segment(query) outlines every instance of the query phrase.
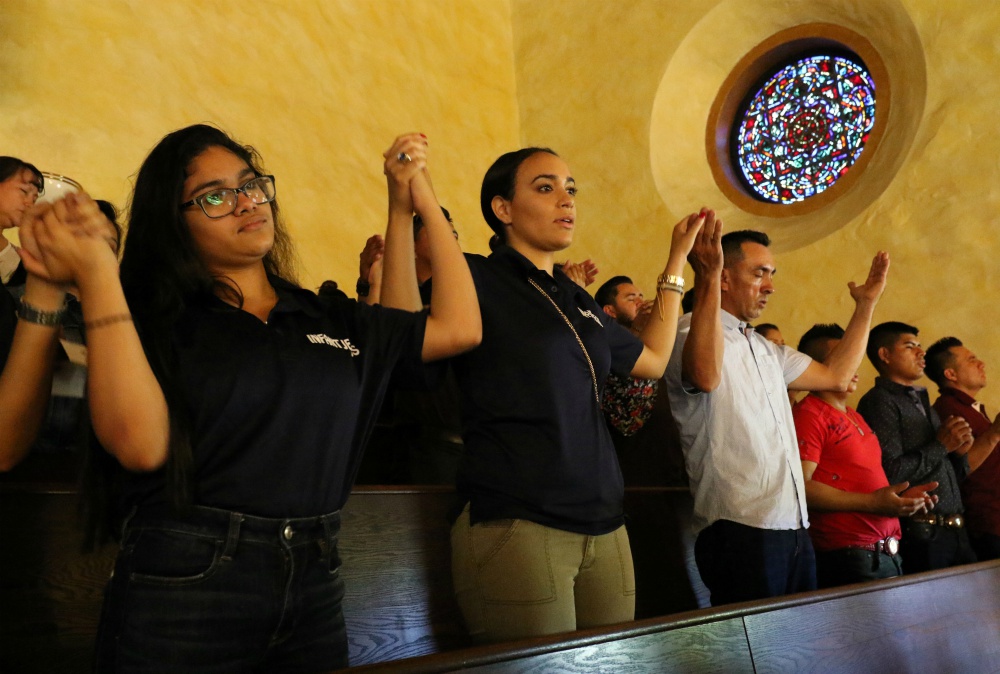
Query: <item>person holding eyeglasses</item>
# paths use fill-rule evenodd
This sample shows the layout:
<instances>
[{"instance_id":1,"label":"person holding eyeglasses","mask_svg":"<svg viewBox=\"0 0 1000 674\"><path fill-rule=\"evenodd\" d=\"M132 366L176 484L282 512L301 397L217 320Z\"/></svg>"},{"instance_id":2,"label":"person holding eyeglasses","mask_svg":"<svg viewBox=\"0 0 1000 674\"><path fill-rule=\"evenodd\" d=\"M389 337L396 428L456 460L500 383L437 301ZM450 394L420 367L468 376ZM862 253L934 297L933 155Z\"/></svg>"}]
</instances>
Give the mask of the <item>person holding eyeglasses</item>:
<instances>
[{"instance_id":1,"label":"person holding eyeglasses","mask_svg":"<svg viewBox=\"0 0 1000 674\"><path fill-rule=\"evenodd\" d=\"M59 280L74 280L80 288L89 341L90 399L94 432L116 464L105 475L116 488L110 493L122 544L106 593L97 642L95 672L328 671L348 664L337 546L340 516L392 369L397 362L441 359L477 345L482 330L470 273L431 190L426 168L426 142L413 135L397 141L387 157L391 213L420 211L433 229L432 254L435 275L446 280L427 313L366 306L345 298L322 299L295 284L290 262L291 247L278 208L275 179L261 169L259 155L212 126L196 125L170 133L152 150L137 174L119 279L115 259L89 238L72 235L72 217L38 219L31 230L37 270ZM389 275L416 288L416 278L395 266ZM84 199L77 219L96 217L91 201ZM386 257L393 259L394 228L387 231Z\"/></svg>"}]
</instances>

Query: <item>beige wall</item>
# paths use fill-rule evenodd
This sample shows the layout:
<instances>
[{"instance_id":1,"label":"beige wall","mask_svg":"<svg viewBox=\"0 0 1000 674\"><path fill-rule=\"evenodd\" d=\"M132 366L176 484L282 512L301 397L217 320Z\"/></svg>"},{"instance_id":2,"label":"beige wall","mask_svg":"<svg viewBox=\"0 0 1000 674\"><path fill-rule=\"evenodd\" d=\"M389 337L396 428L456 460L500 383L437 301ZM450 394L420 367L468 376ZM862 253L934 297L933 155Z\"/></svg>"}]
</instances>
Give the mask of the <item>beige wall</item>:
<instances>
[{"instance_id":1,"label":"beige wall","mask_svg":"<svg viewBox=\"0 0 1000 674\"><path fill-rule=\"evenodd\" d=\"M724 213L730 231L761 223L737 209L717 190L696 188L710 175L704 150L705 120L719 83L742 53L754 44L753 31L766 35L799 22L832 19L876 41L890 39L898 27L913 30L925 62L897 63L900 69L926 69L926 103L910 105L900 123L912 123L916 133L887 187L872 197L867 206L838 223L839 230L812 243L779 245L777 292L762 320L778 323L792 343L814 322L847 322L852 306L845 286L849 279L862 280L874 251L887 248L893 259L889 286L875 319L915 322L926 346L944 334L957 334L992 365L998 382L984 392L986 402L1000 401L1000 336L992 327L992 301L1000 230L997 226L1000 135L994 130L1000 83L990 75L1000 57L1000 7L972 0L944 3L933 0L825 0L821 2L646 0L545 3L511 0L521 132L525 142L550 144L568 160L580 184L580 224L573 257L594 256L603 274L631 273L648 292L665 260L668 228L682 215L701 206L700 199ZM667 147L650 147L657 94L699 122L681 137L655 138ZM683 160L671 169L687 183L659 190L651 160ZM692 203L665 203L660 191L693 194ZM866 361L862 367L861 392L868 389L875 372ZM687 80L671 79L681 58L688 69ZM661 81L669 81L672 89L660 92Z\"/></svg>"},{"instance_id":2,"label":"beige wall","mask_svg":"<svg viewBox=\"0 0 1000 674\"><path fill-rule=\"evenodd\" d=\"M259 148L278 179L281 198L302 257L302 281L310 286L329 276L352 285L358 252L367 234L384 228L385 199L380 153L398 132L421 129L431 137L435 153L435 179L442 201L454 211L465 248L482 253L487 235L476 200L483 170L501 152L525 144L551 145L568 160L581 186L578 240L566 256L598 260L603 276L630 272L648 292L665 259L669 228L681 215L706 203L724 212L729 230L759 223L701 185L707 174L702 121L734 54L754 44L755 35L816 18L840 19L858 32L878 37L895 32L872 18L882 12L912 29L926 72L926 100L906 111L915 130L888 183L825 237L808 243L780 234L778 293L763 319L778 323L793 341L814 321L847 321L851 307L844 284L861 277L874 250L887 248L893 257L890 285L876 319L914 321L927 344L945 333L956 333L991 363L1000 365L1000 339L991 328L991 291L996 279L999 136L993 130L1000 85L991 74L999 55L1000 10L977 0L799 0L615 0L508 0L179 0L155 3L139 0L3 0L0 14L0 149L79 180L93 193L124 205L132 176L147 151L164 133L191 122L213 121ZM664 138L653 115L657 102L692 119L689 131ZM665 185L658 173L671 160L675 184ZM862 390L870 383L871 368L864 364Z\"/></svg>"},{"instance_id":3,"label":"beige wall","mask_svg":"<svg viewBox=\"0 0 1000 674\"><path fill-rule=\"evenodd\" d=\"M500 152L518 142L509 5L495 0L141 0L2 0L0 10L0 153L23 157L45 170L71 176L95 195L123 206L130 191L130 179L150 148L166 133L189 123L213 122L261 150L268 170L276 174L280 200L300 252L302 282L315 287L324 278L336 278L353 293L358 253L368 235L385 228L386 202L381 153L400 132L424 131L432 141L432 171L442 202L454 212L460 233L472 250L484 250L488 232L478 212L478 187L484 167Z\"/></svg>"}]
</instances>

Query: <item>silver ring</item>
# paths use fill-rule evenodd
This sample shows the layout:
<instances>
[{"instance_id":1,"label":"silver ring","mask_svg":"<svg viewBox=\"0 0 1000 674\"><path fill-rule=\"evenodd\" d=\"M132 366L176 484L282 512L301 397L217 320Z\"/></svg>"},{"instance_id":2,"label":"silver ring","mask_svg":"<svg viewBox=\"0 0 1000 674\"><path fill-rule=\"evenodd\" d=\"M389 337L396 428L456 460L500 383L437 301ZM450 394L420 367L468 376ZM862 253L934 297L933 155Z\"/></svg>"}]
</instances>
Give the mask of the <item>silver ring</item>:
<instances>
[{"instance_id":1,"label":"silver ring","mask_svg":"<svg viewBox=\"0 0 1000 674\"><path fill-rule=\"evenodd\" d=\"M404 152L400 152L397 156L397 160L403 163L407 163L412 161L411 156Z\"/></svg>"}]
</instances>

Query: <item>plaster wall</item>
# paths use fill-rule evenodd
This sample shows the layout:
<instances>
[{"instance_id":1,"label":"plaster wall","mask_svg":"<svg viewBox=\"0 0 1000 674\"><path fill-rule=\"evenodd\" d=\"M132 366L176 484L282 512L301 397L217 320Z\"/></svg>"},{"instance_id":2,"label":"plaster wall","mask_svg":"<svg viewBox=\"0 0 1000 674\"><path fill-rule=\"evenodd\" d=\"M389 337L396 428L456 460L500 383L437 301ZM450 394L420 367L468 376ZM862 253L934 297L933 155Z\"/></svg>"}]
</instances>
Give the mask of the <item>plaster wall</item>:
<instances>
[{"instance_id":1,"label":"plaster wall","mask_svg":"<svg viewBox=\"0 0 1000 674\"><path fill-rule=\"evenodd\" d=\"M551 145L568 160L580 187L578 231L572 258L594 257L606 278L616 273L630 273L649 294L666 258L669 227L685 214L707 204L723 213L728 231L750 227L768 230L777 241L777 291L760 321L777 322L792 345L813 322L847 322L853 307L845 284L863 280L874 252L886 248L892 257L889 286L874 320L900 320L917 325L925 347L943 335L956 334L1000 373L1000 336L992 326L992 296L998 277L996 257L1000 236L997 221L1000 136L994 130L1000 83L990 75L1000 53L1000 6L971 0L943 3L927 0L816 1L746 0L631 0L615 2L536 3L529 0L511 0L522 141ZM710 173L704 148L707 110L729 68L764 35L817 19L840 23L876 42L892 41L896 30L914 30L916 50L890 55L891 65L904 75L926 68L926 100L893 108L894 123L912 125L911 139L899 149L898 161L871 164L883 173L858 182L851 191L871 189L871 182L886 182L824 231L803 237L737 209L718 189L703 188ZM687 114L700 120L678 136L658 136L653 112L659 95L666 106L688 106ZM676 183L664 190L656 175L672 158L678 164L668 167ZM875 371L866 361L861 367L860 393L870 388ZM981 396L995 413L1000 399L1000 383ZM675 68L684 58L687 76L678 79ZM665 201L664 195L684 194L689 200ZM670 90L660 90L670 72ZM808 215L797 226L809 228Z\"/></svg>"},{"instance_id":2,"label":"plaster wall","mask_svg":"<svg viewBox=\"0 0 1000 674\"><path fill-rule=\"evenodd\" d=\"M440 199L452 212L467 250L485 251L489 233L478 211L478 190L483 170L498 153L517 144L518 130L509 4L494 0L176 0L155 3L142 0L4 0L0 5L0 153L22 157L44 170L73 177L95 196L125 207L135 172L151 147L166 133L192 123L213 122L262 152L267 169L276 175L279 197L301 259L300 281L311 288L332 277L353 293L358 254L369 234L384 231L387 201L381 154L400 132L422 131L432 142L432 172Z\"/></svg>"}]
</instances>

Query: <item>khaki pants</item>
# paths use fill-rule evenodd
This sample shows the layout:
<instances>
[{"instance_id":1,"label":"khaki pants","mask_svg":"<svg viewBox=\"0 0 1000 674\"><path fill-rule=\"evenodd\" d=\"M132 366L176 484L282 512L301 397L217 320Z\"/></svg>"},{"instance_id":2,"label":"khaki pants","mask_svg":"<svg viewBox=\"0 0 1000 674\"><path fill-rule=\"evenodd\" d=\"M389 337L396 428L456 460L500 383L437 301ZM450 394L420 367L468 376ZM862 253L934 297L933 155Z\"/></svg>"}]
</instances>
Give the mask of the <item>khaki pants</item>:
<instances>
[{"instance_id":1,"label":"khaki pants","mask_svg":"<svg viewBox=\"0 0 1000 674\"><path fill-rule=\"evenodd\" d=\"M471 527L468 505L453 527L451 535L453 580L457 598L471 636L478 642L495 642L571 631L633 620L635 609L635 585L631 552L625 527L601 536L589 536L546 527L526 520L502 520L483 522Z\"/></svg>"}]
</instances>

